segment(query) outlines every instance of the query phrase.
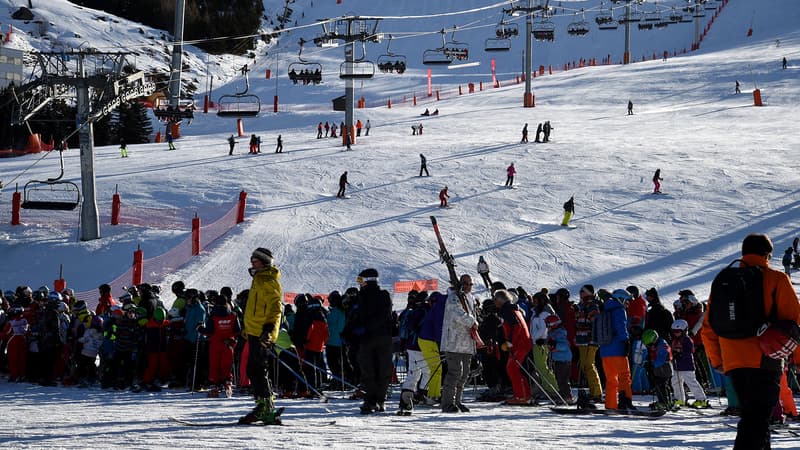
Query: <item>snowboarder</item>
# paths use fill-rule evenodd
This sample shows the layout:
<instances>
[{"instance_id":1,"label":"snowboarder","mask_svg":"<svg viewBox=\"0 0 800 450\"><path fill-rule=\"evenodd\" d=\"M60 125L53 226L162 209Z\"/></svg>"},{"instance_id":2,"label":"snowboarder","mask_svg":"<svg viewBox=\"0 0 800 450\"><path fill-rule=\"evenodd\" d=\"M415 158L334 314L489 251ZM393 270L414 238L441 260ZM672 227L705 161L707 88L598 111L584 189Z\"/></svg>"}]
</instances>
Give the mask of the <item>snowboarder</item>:
<instances>
[{"instance_id":1,"label":"snowboarder","mask_svg":"<svg viewBox=\"0 0 800 450\"><path fill-rule=\"evenodd\" d=\"M507 187L513 187L514 175L515 177L516 170L514 166L514 165L513 161L507 168L507 179L505 183L506 188Z\"/></svg>"},{"instance_id":2,"label":"snowboarder","mask_svg":"<svg viewBox=\"0 0 800 450\"><path fill-rule=\"evenodd\" d=\"M430 113L428 108L426 108L424 112L420 115L423 116L430 116Z\"/></svg>"},{"instance_id":3,"label":"snowboarder","mask_svg":"<svg viewBox=\"0 0 800 450\"><path fill-rule=\"evenodd\" d=\"M661 194L660 188L661 186L660 181L663 181L663 178L661 178L660 168L655 171L655 172L652 180L654 184L654 189L653 193L656 194Z\"/></svg>"},{"instance_id":4,"label":"snowboarder","mask_svg":"<svg viewBox=\"0 0 800 450\"><path fill-rule=\"evenodd\" d=\"M365 136L369 136L369 132L371 127L371 124L369 118L366 122L365 129Z\"/></svg>"},{"instance_id":5,"label":"snowboarder","mask_svg":"<svg viewBox=\"0 0 800 450\"><path fill-rule=\"evenodd\" d=\"M168 150L174 150L176 149L173 142L173 136L172 131L168 129L166 133L166 140L168 144Z\"/></svg>"},{"instance_id":6,"label":"snowboarder","mask_svg":"<svg viewBox=\"0 0 800 450\"><path fill-rule=\"evenodd\" d=\"M487 290L490 289L492 282L490 276L488 264L485 260L483 256L481 255L477 264L477 271L480 275L485 286Z\"/></svg>"},{"instance_id":7,"label":"snowboarder","mask_svg":"<svg viewBox=\"0 0 800 450\"><path fill-rule=\"evenodd\" d=\"M542 133L543 129L543 124L541 123L539 123L537 127L535 139L536 144L541 142L540 137Z\"/></svg>"},{"instance_id":8,"label":"snowboarder","mask_svg":"<svg viewBox=\"0 0 800 450\"><path fill-rule=\"evenodd\" d=\"M238 421L243 424L249 424L260 421L267 425L277 425L281 423L279 416L282 411L274 408L272 391L269 379L270 363L275 356L273 348L278 336L282 315L280 271L274 264L271 250L259 247L252 254L250 258L251 267L249 272L253 278L244 313L244 333L247 339L249 350L247 373L255 399L255 408Z\"/></svg>"},{"instance_id":9,"label":"snowboarder","mask_svg":"<svg viewBox=\"0 0 800 450\"><path fill-rule=\"evenodd\" d=\"M543 127L543 142L549 142L549 140L550 134L552 129L554 129L551 125L549 120L544 122Z\"/></svg>"},{"instance_id":10,"label":"snowboarder","mask_svg":"<svg viewBox=\"0 0 800 450\"><path fill-rule=\"evenodd\" d=\"M735 83L735 94L737 94L741 93L740 88L740 84L738 80L736 80Z\"/></svg>"},{"instance_id":11,"label":"snowboarder","mask_svg":"<svg viewBox=\"0 0 800 450\"><path fill-rule=\"evenodd\" d=\"M440 207L443 208L449 207L448 202L449 196L448 191L448 187L444 185L444 188L440 191L439 195L440 203Z\"/></svg>"},{"instance_id":12,"label":"snowboarder","mask_svg":"<svg viewBox=\"0 0 800 450\"><path fill-rule=\"evenodd\" d=\"M229 144L229 155L233 155L234 145L235 147L236 141L236 140L233 134L231 134L229 138L227 140Z\"/></svg>"},{"instance_id":13,"label":"snowboarder","mask_svg":"<svg viewBox=\"0 0 800 450\"><path fill-rule=\"evenodd\" d=\"M345 198L345 194L346 186L350 184L347 179L347 171L346 171L340 176L339 183L339 190L337 193L337 197L340 198Z\"/></svg>"},{"instance_id":14,"label":"snowboarder","mask_svg":"<svg viewBox=\"0 0 800 450\"><path fill-rule=\"evenodd\" d=\"M525 123L523 128L522 131L522 136L521 143L527 143L528 141L528 123Z\"/></svg>"},{"instance_id":15,"label":"snowboarder","mask_svg":"<svg viewBox=\"0 0 800 450\"><path fill-rule=\"evenodd\" d=\"M564 216L562 221L561 226L568 226L572 216L574 213L574 196L571 196L569 200L563 204Z\"/></svg>"},{"instance_id":16,"label":"snowboarder","mask_svg":"<svg viewBox=\"0 0 800 450\"><path fill-rule=\"evenodd\" d=\"M627 108L627 115L633 115L633 104L631 100L629 100Z\"/></svg>"},{"instance_id":17,"label":"snowboarder","mask_svg":"<svg viewBox=\"0 0 800 450\"><path fill-rule=\"evenodd\" d=\"M277 138L277 144L276 148L275 153L282 153L283 148L282 139L282 135L279 134Z\"/></svg>"},{"instance_id":18,"label":"snowboarder","mask_svg":"<svg viewBox=\"0 0 800 450\"><path fill-rule=\"evenodd\" d=\"M127 158L128 156L126 144L127 143L123 140L125 139L120 139L120 145L121 157L123 158Z\"/></svg>"},{"instance_id":19,"label":"snowboarder","mask_svg":"<svg viewBox=\"0 0 800 450\"><path fill-rule=\"evenodd\" d=\"M425 156L421 153L419 154L421 162L419 175L421 177L424 170L426 176L430 176L427 167L427 160Z\"/></svg>"}]
</instances>

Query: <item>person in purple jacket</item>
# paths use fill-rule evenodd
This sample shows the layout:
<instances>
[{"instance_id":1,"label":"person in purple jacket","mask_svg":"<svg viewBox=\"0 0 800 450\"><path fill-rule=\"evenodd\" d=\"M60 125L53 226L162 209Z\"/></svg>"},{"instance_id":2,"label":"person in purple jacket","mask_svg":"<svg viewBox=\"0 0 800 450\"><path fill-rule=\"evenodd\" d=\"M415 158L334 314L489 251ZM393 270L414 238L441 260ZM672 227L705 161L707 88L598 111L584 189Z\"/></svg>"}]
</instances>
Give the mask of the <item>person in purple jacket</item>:
<instances>
[{"instance_id":1,"label":"person in purple jacket","mask_svg":"<svg viewBox=\"0 0 800 450\"><path fill-rule=\"evenodd\" d=\"M688 387L695 399L689 406L696 408L708 408L709 406L706 395L703 389L696 379L694 357L694 345L692 339L687 335L688 323L682 319L678 319L671 325L673 364L675 369L671 380L674 396L676 406L688 405L684 384Z\"/></svg>"},{"instance_id":2,"label":"person in purple jacket","mask_svg":"<svg viewBox=\"0 0 800 450\"><path fill-rule=\"evenodd\" d=\"M439 350L442 334L446 296L438 292L434 292L429 297L430 309L422 322L417 339L417 343L430 370L430 379L427 389L427 394L428 398L436 400L441 398L441 383L442 379L441 356Z\"/></svg>"}]
</instances>

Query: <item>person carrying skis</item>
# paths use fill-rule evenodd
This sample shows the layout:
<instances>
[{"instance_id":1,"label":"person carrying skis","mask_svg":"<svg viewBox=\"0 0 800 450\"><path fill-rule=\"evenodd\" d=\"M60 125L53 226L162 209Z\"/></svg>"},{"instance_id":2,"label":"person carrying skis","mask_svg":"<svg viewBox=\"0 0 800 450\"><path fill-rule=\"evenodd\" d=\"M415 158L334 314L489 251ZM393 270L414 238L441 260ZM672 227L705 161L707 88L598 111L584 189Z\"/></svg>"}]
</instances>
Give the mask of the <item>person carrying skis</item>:
<instances>
[{"instance_id":1,"label":"person carrying skis","mask_svg":"<svg viewBox=\"0 0 800 450\"><path fill-rule=\"evenodd\" d=\"M516 173L516 170L514 166L514 165L513 161L506 169L507 173L507 178L505 184L506 187L512 187L513 185L514 177Z\"/></svg>"},{"instance_id":2,"label":"person carrying skis","mask_svg":"<svg viewBox=\"0 0 800 450\"><path fill-rule=\"evenodd\" d=\"M421 153L420 154L420 169L419 176L421 177L424 170L426 176L430 176L427 167L427 160L425 156Z\"/></svg>"},{"instance_id":3,"label":"person carrying skis","mask_svg":"<svg viewBox=\"0 0 800 450\"><path fill-rule=\"evenodd\" d=\"M233 134L231 134L227 141L229 144L229 156L234 154L233 153L234 147L236 143L236 140Z\"/></svg>"},{"instance_id":4,"label":"person carrying skis","mask_svg":"<svg viewBox=\"0 0 800 450\"><path fill-rule=\"evenodd\" d=\"M508 352L508 360L506 366L506 371L511 382L514 397L506 402L510 405L528 405L531 400L531 392L530 383L522 372L522 365L525 361L532 348L531 336L521 312L515 303L513 294L505 289L499 289L493 293L493 300L501 318L504 342L500 344L501 350Z\"/></svg>"},{"instance_id":5,"label":"person carrying skis","mask_svg":"<svg viewBox=\"0 0 800 450\"><path fill-rule=\"evenodd\" d=\"M482 255L481 255L477 264L477 271L480 275L484 284L486 289L489 290L492 283L490 276L490 272L488 264Z\"/></svg>"},{"instance_id":6,"label":"person carrying skis","mask_svg":"<svg viewBox=\"0 0 800 450\"><path fill-rule=\"evenodd\" d=\"M661 187L660 181L663 181L663 178L661 176L661 172L660 168L656 169L656 170L652 179L654 185L654 189L653 194L661 194L660 186Z\"/></svg>"},{"instance_id":7,"label":"person carrying skis","mask_svg":"<svg viewBox=\"0 0 800 450\"><path fill-rule=\"evenodd\" d=\"M339 190L337 193L337 197L340 198L345 198L345 194L346 186L350 184L347 179L347 171L346 171L340 176L339 183Z\"/></svg>"},{"instance_id":8,"label":"person carrying skis","mask_svg":"<svg viewBox=\"0 0 800 450\"><path fill-rule=\"evenodd\" d=\"M258 247L250 256L251 267L248 271L253 278L244 313L244 330L249 348L249 356L246 370L255 400L255 406L251 412L239 419L240 424L251 424L259 421L267 425L277 425L281 423L279 416L282 411L274 409L273 394L269 379L270 363L275 356L273 348L278 336L282 315L282 290L280 282L281 272L274 264L273 255L269 249Z\"/></svg>"},{"instance_id":9,"label":"person carrying skis","mask_svg":"<svg viewBox=\"0 0 800 450\"><path fill-rule=\"evenodd\" d=\"M449 196L448 192L448 188L449 187L445 186L444 187L439 193L440 205L441 208L449 207L448 202Z\"/></svg>"},{"instance_id":10,"label":"person carrying skis","mask_svg":"<svg viewBox=\"0 0 800 450\"><path fill-rule=\"evenodd\" d=\"M563 204L564 216L562 221L561 226L568 226L572 216L575 210L574 207L574 196L571 196L569 200Z\"/></svg>"},{"instance_id":11,"label":"person carrying skis","mask_svg":"<svg viewBox=\"0 0 800 450\"><path fill-rule=\"evenodd\" d=\"M523 128L522 131L522 136L521 143L527 143L528 141L528 123L525 123Z\"/></svg>"},{"instance_id":12,"label":"person carrying skis","mask_svg":"<svg viewBox=\"0 0 800 450\"><path fill-rule=\"evenodd\" d=\"M478 325L474 302L470 294L473 285L471 277L464 273L459 279L458 286L448 289L443 321L441 350L444 354L447 370L442 386L441 405L442 412L449 413L469 412L469 408L463 404L462 399L464 387L469 377L471 360L476 351L476 345L471 333L477 330Z\"/></svg>"}]
</instances>

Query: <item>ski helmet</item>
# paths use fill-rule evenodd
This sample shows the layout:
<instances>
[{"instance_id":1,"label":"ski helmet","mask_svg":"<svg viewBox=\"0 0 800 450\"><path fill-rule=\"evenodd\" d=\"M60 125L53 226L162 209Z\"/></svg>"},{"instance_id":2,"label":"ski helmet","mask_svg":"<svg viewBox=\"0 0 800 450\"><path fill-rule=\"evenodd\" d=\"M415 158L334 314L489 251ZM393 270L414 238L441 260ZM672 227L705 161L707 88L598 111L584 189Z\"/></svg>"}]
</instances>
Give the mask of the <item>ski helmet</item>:
<instances>
[{"instance_id":1,"label":"ski helmet","mask_svg":"<svg viewBox=\"0 0 800 450\"><path fill-rule=\"evenodd\" d=\"M103 324L103 318L100 316L93 316L91 322L91 327L96 329L98 330L102 330Z\"/></svg>"},{"instance_id":2,"label":"ski helmet","mask_svg":"<svg viewBox=\"0 0 800 450\"><path fill-rule=\"evenodd\" d=\"M52 291L54 292L49 293L48 300L51 302L61 302L62 298L61 294L56 291Z\"/></svg>"},{"instance_id":3,"label":"ski helmet","mask_svg":"<svg viewBox=\"0 0 800 450\"><path fill-rule=\"evenodd\" d=\"M684 332L688 329L688 325L689 326L687 321L683 319L677 319L672 323L671 328L673 330L677 330L684 331Z\"/></svg>"},{"instance_id":4,"label":"ski helmet","mask_svg":"<svg viewBox=\"0 0 800 450\"><path fill-rule=\"evenodd\" d=\"M648 346L654 344L658 340L659 336L655 330L651 329L648 329L643 332L641 340L644 345Z\"/></svg>"},{"instance_id":5,"label":"ski helmet","mask_svg":"<svg viewBox=\"0 0 800 450\"><path fill-rule=\"evenodd\" d=\"M621 302L629 301L632 299L631 295L627 290L621 289L617 289L612 293L612 297L617 300Z\"/></svg>"}]
</instances>

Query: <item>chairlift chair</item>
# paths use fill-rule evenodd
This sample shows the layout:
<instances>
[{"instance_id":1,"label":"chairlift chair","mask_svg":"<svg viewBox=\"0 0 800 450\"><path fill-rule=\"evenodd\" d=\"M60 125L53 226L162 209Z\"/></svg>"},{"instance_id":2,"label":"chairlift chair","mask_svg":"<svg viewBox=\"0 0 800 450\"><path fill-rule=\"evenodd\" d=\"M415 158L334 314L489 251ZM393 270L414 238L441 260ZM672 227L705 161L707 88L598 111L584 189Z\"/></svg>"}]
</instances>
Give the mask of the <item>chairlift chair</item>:
<instances>
[{"instance_id":1,"label":"chairlift chair","mask_svg":"<svg viewBox=\"0 0 800 450\"><path fill-rule=\"evenodd\" d=\"M218 117L254 117L259 114L261 105L260 98L256 95L247 93L249 89L249 80L247 74L249 71L247 64L240 70L246 81L245 89L241 92L233 94L227 94L223 95L218 99L217 106L217 113Z\"/></svg>"},{"instance_id":2,"label":"chairlift chair","mask_svg":"<svg viewBox=\"0 0 800 450\"><path fill-rule=\"evenodd\" d=\"M661 13L658 11L649 11L645 13L644 14L644 21L649 22L657 22L661 21Z\"/></svg>"},{"instance_id":3,"label":"chairlift chair","mask_svg":"<svg viewBox=\"0 0 800 450\"><path fill-rule=\"evenodd\" d=\"M319 85L322 81L322 65L319 63L306 61L302 56L305 40L301 38L299 42L300 48L298 55L298 61L290 64L288 68L288 77L294 84L311 85Z\"/></svg>"},{"instance_id":4,"label":"chairlift chair","mask_svg":"<svg viewBox=\"0 0 800 450\"><path fill-rule=\"evenodd\" d=\"M717 9L717 3L712 0L707 0L705 3L704 8L707 10L712 11Z\"/></svg>"},{"instance_id":5,"label":"chairlift chair","mask_svg":"<svg viewBox=\"0 0 800 450\"><path fill-rule=\"evenodd\" d=\"M452 59L445 53L443 47L438 49L428 49L423 52L423 64L431 66L439 66L448 65L452 63Z\"/></svg>"},{"instance_id":6,"label":"chairlift chair","mask_svg":"<svg viewBox=\"0 0 800 450\"><path fill-rule=\"evenodd\" d=\"M654 22L654 27L658 29L662 29L667 27L671 24L674 23L668 19L664 19L660 21L655 23Z\"/></svg>"},{"instance_id":7,"label":"chairlift chair","mask_svg":"<svg viewBox=\"0 0 800 450\"><path fill-rule=\"evenodd\" d=\"M550 20L545 18L540 21L533 24L532 32L534 39L542 41L554 41L555 28L555 24Z\"/></svg>"},{"instance_id":8,"label":"chairlift chair","mask_svg":"<svg viewBox=\"0 0 800 450\"><path fill-rule=\"evenodd\" d=\"M387 49L386 54L380 55L376 62L379 71L383 73L390 73L403 74L407 67L407 60L406 56L393 53L390 49L392 34L388 35Z\"/></svg>"},{"instance_id":9,"label":"chairlift chair","mask_svg":"<svg viewBox=\"0 0 800 450\"><path fill-rule=\"evenodd\" d=\"M73 210L79 205L81 197L78 187L74 182L61 180L64 174L63 157L63 150L58 150L60 155L60 161L61 171L58 177L52 178L42 181L36 180L32 180L26 183L23 189L23 200L20 206L25 209L40 210L55 210L66 211Z\"/></svg>"},{"instance_id":10,"label":"chairlift chair","mask_svg":"<svg viewBox=\"0 0 800 450\"><path fill-rule=\"evenodd\" d=\"M683 17L683 15L678 12L673 8L673 10L670 14L669 17L669 21L673 23L677 23L681 21Z\"/></svg>"},{"instance_id":11,"label":"chairlift chair","mask_svg":"<svg viewBox=\"0 0 800 450\"><path fill-rule=\"evenodd\" d=\"M364 60L359 61L346 61L341 63L340 68L340 79L369 79L374 77L375 71L375 66L372 61Z\"/></svg>"},{"instance_id":12,"label":"chairlift chair","mask_svg":"<svg viewBox=\"0 0 800 450\"><path fill-rule=\"evenodd\" d=\"M497 39L506 39L516 37L519 35L518 25L515 23L505 23L502 18L499 24L495 30L495 35Z\"/></svg>"},{"instance_id":13,"label":"chairlift chair","mask_svg":"<svg viewBox=\"0 0 800 450\"><path fill-rule=\"evenodd\" d=\"M485 42L485 52L494 52L509 51L511 48L511 43L510 39L506 38L488 38Z\"/></svg>"},{"instance_id":14,"label":"chairlift chair","mask_svg":"<svg viewBox=\"0 0 800 450\"><path fill-rule=\"evenodd\" d=\"M642 23L638 23L638 29L641 30L651 30L654 28L654 24L651 22L640 22Z\"/></svg>"},{"instance_id":15,"label":"chairlift chair","mask_svg":"<svg viewBox=\"0 0 800 450\"><path fill-rule=\"evenodd\" d=\"M621 16L619 20L618 19L619 24L623 25L627 22L636 23L641 22L643 17L641 13L637 11L632 11L629 18L628 19L625 15Z\"/></svg>"},{"instance_id":16,"label":"chairlift chair","mask_svg":"<svg viewBox=\"0 0 800 450\"><path fill-rule=\"evenodd\" d=\"M595 17L595 21L597 24L599 30L616 30L618 27L618 23L614 18L613 13L610 8L607 13L602 12L598 13Z\"/></svg>"},{"instance_id":17,"label":"chairlift chair","mask_svg":"<svg viewBox=\"0 0 800 450\"><path fill-rule=\"evenodd\" d=\"M698 5L694 8L693 9L692 16L696 18L701 18L705 17L705 10L701 7Z\"/></svg>"},{"instance_id":18,"label":"chairlift chair","mask_svg":"<svg viewBox=\"0 0 800 450\"><path fill-rule=\"evenodd\" d=\"M443 51L451 60L464 61L469 60L469 45L465 43L455 40L454 37L456 27L454 27L450 39L445 41Z\"/></svg>"}]
</instances>

